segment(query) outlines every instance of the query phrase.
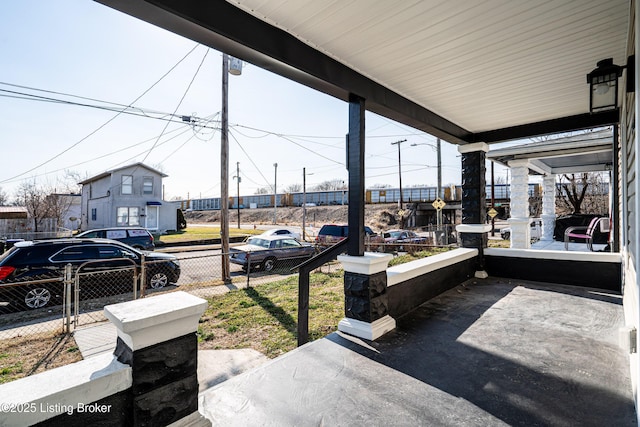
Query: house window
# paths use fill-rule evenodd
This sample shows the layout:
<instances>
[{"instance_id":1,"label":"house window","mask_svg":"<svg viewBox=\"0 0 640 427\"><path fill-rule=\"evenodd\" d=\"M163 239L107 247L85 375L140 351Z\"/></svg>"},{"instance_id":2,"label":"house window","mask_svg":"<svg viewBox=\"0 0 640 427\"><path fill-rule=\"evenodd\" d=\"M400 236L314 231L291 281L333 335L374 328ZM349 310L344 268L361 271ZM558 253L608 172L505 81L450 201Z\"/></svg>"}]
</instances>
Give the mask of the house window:
<instances>
[{"instance_id":1,"label":"house window","mask_svg":"<svg viewBox=\"0 0 640 427\"><path fill-rule=\"evenodd\" d=\"M91 219L92 221L96 221L97 219L97 208L92 208L91 211Z\"/></svg>"},{"instance_id":2,"label":"house window","mask_svg":"<svg viewBox=\"0 0 640 427\"><path fill-rule=\"evenodd\" d=\"M132 194L133 192L133 176L131 175L123 175L121 178L121 194L126 195Z\"/></svg>"},{"instance_id":3,"label":"house window","mask_svg":"<svg viewBox=\"0 0 640 427\"><path fill-rule=\"evenodd\" d=\"M153 194L153 177L144 177L143 180L143 194Z\"/></svg>"},{"instance_id":4,"label":"house window","mask_svg":"<svg viewBox=\"0 0 640 427\"><path fill-rule=\"evenodd\" d=\"M117 207L117 226L136 226L140 225L139 214L139 207Z\"/></svg>"}]
</instances>

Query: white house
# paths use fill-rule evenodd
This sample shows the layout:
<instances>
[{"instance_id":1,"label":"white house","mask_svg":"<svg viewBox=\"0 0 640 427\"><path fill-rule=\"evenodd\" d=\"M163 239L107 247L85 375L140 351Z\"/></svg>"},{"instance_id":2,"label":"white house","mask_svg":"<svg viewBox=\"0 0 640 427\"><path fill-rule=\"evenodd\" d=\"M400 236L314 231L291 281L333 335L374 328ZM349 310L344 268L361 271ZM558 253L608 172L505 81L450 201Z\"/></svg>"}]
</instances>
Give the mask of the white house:
<instances>
[{"instance_id":1,"label":"white house","mask_svg":"<svg viewBox=\"0 0 640 427\"><path fill-rule=\"evenodd\" d=\"M82 200L81 229L85 230L97 228L112 227L139 226L160 233L176 229L178 203L162 201L162 181L167 175L141 163L137 163L105 172L80 182L82 186Z\"/></svg>"}]
</instances>

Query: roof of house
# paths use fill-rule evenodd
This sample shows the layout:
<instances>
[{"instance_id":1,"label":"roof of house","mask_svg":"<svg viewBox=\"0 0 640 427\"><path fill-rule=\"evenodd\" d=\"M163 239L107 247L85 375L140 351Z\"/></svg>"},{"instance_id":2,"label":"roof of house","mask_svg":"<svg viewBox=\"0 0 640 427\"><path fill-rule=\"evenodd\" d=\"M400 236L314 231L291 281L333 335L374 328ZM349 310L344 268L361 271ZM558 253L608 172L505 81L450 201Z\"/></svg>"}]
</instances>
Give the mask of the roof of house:
<instances>
[{"instance_id":1,"label":"roof of house","mask_svg":"<svg viewBox=\"0 0 640 427\"><path fill-rule=\"evenodd\" d=\"M18 206L0 206L0 217L5 219L10 218L28 218L28 212L26 207Z\"/></svg>"},{"instance_id":2,"label":"roof of house","mask_svg":"<svg viewBox=\"0 0 640 427\"><path fill-rule=\"evenodd\" d=\"M138 168L143 168L150 171L160 175L163 178L169 176L164 173L146 165L140 162L128 165L118 168L107 171L79 182L79 184L83 185L109 176L116 172L121 170L126 169L133 167Z\"/></svg>"}]
</instances>

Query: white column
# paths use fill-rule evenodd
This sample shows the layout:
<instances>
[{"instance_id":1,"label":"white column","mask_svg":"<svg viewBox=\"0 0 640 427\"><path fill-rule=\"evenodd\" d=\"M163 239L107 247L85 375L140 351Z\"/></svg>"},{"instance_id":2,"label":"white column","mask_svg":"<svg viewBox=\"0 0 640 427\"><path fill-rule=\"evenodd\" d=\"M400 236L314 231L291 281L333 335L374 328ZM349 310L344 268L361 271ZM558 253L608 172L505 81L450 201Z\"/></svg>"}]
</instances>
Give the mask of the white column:
<instances>
[{"instance_id":1,"label":"white column","mask_svg":"<svg viewBox=\"0 0 640 427\"><path fill-rule=\"evenodd\" d=\"M531 245L530 240L528 181L529 165L528 160L516 160L508 162L511 172L511 182L510 186L511 190L510 207L511 216L508 222L511 228L510 247L518 249L529 249Z\"/></svg>"},{"instance_id":2,"label":"white column","mask_svg":"<svg viewBox=\"0 0 640 427\"><path fill-rule=\"evenodd\" d=\"M544 175L543 182L542 213L542 235L541 240L546 241L552 241L553 239L555 224L555 217L556 219L555 210L556 188L555 186L556 178L555 174Z\"/></svg>"}]
</instances>

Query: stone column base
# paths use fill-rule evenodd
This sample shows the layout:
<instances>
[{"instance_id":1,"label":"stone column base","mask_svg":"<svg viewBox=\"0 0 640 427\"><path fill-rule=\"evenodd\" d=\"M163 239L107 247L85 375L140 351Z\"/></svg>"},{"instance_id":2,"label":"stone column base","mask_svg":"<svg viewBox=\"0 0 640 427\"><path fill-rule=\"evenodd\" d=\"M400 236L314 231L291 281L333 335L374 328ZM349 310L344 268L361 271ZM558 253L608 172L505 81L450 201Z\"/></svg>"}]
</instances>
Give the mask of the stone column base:
<instances>
[{"instance_id":1,"label":"stone column base","mask_svg":"<svg viewBox=\"0 0 640 427\"><path fill-rule=\"evenodd\" d=\"M556 217L555 214L541 214L542 222L542 235L541 240L546 241L552 241L554 233L555 227L555 221Z\"/></svg>"},{"instance_id":2,"label":"stone column base","mask_svg":"<svg viewBox=\"0 0 640 427\"><path fill-rule=\"evenodd\" d=\"M396 321L391 316L387 315L370 323L350 318L343 318L338 325L338 330L348 334L372 341L375 340L386 333L396 328Z\"/></svg>"}]
</instances>

